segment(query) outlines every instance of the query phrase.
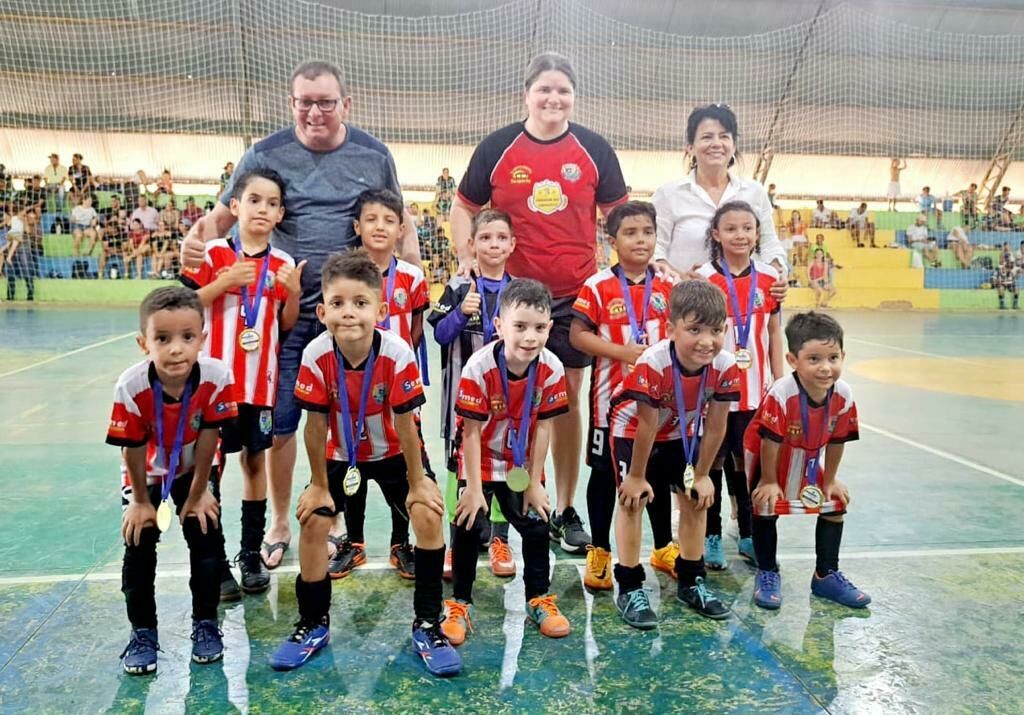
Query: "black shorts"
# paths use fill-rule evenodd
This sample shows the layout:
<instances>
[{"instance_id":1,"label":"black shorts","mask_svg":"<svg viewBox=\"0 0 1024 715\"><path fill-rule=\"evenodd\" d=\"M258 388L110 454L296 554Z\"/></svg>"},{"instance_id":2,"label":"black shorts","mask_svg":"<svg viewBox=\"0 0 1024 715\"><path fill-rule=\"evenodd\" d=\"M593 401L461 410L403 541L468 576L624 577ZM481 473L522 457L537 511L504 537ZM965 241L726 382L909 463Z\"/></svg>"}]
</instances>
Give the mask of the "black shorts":
<instances>
[{"instance_id":1,"label":"black shorts","mask_svg":"<svg viewBox=\"0 0 1024 715\"><path fill-rule=\"evenodd\" d=\"M609 428L597 428L591 424L588 428L586 444L586 462L592 469L607 472L613 471L611 455L611 440Z\"/></svg>"},{"instance_id":2,"label":"black shorts","mask_svg":"<svg viewBox=\"0 0 1024 715\"><path fill-rule=\"evenodd\" d=\"M273 442L273 408L239 403L237 418L225 422L221 428L222 452L227 453L235 453L244 450L251 454L260 452L270 448Z\"/></svg>"},{"instance_id":3,"label":"black shorts","mask_svg":"<svg viewBox=\"0 0 1024 715\"><path fill-rule=\"evenodd\" d=\"M571 345L569 340L570 326L573 320L572 307L576 299L574 295L562 298L555 298L552 302L551 316L553 323L546 347L554 353L566 368L584 368L590 366L592 362L591 356L577 350Z\"/></svg>"},{"instance_id":4,"label":"black shorts","mask_svg":"<svg viewBox=\"0 0 1024 715\"><path fill-rule=\"evenodd\" d=\"M686 463L681 439L654 443L645 474L647 481L652 484L667 482L669 487L674 493L683 490L683 477ZM616 437L611 444L614 461L616 484L620 485L623 479L628 473L632 458L634 440Z\"/></svg>"},{"instance_id":5,"label":"black shorts","mask_svg":"<svg viewBox=\"0 0 1024 715\"><path fill-rule=\"evenodd\" d=\"M401 454L381 460L358 463L358 467L363 481L375 480L379 483L399 481L405 482L407 478L407 472L405 460ZM314 512L320 515L331 517L343 512L346 499L343 488L344 478L349 466L347 462L328 460L327 467L328 487L335 507L333 512L322 507ZM395 507L408 519L404 504L396 504Z\"/></svg>"},{"instance_id":6,"label":"black shorts","mask_svg":"<svg viewBox=\"0 0 1024 715\"><path fill-rule=\"evenodd\" d=\"M727 429L717 456L721 458L731 454L737 457L742 468L744 451L743 442L744 433L755 415L757 410L737 411L729 412L727 420Z\"/></svg>"}]
</instances>

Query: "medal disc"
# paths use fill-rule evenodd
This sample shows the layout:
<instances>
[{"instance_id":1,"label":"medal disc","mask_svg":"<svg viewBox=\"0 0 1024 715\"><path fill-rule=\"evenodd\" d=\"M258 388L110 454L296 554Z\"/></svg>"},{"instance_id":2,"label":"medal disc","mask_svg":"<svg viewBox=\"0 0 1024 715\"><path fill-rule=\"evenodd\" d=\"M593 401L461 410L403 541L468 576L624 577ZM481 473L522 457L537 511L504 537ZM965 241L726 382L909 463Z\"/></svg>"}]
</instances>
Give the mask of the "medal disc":
<instances>
[{"instance_id":1,"label":"medal disc","mask_svg":"<svg viewBox=\"0 0 1024 715\"><path fill-rule=\"evenodd\" d=\"M157 510L156 517L157 526L160 531L163 532L167 531L172 521L172 511L167 500L163 500Z\"/></svg>"},{"instance_id":2,"label":"medal disc","mask_svg":"<svg viewBox=\"0 0 1024 715\"><path fill-rule=\"evenodd\" d=\"M361 474L357 466L350 466L346 472L343 482L343 491L346 496L352 496L357 493L361 485Z\"/></svg>"},{"instance_id":3,"label":"medal disc","mask_svg":"<svg viewBox=\"0 0 1024 715\"><path fill-rule=\"evenodd\" d=\"M258 331L254 329L244 329L239 335L238 342L240 347L247 352L252 352L259 349L261 342L261 337Z\"/></svg>"},{"instance_id":4,"label":"medal disc","mask_svg":"<svg viewBox=\"0 0 1024 715\"><path fill-rule=\"evenodd\" d=\"M741 370L748 370L752 365L753 360L750 351L745 348L740 348L735 353L736 366Z\"/></svg>"},{"instance_id":5,"label":"medal disc","mask_svg":"<svg viewBox=\"0 0 1024 715\"><path fill-rule=\"evenodd\" d=\"M684 471L683 480L684 489L689 490L693 487L695 480L695 471L693 465L687 464Z\"/></svg>"},{"instance_id":6,"label":"medal disc","mask_svg":"<svg viewBox=\"0 0 1024 715\"><path fill-rule=\"evenodd\" d=\"M804 506L809 509L821 507L824 501L823 493L821 489L814 485L806 485L800 490L799 499Z\"/></svg>"},{"instance_id":7,"label":"medal disc","mask_svg":"<svg viewBox=\"0 0 1024 715\"><path fill-rule=\"evenodd\" d=\"M510 490L517 492L523 492L529 487L530 481L530 475L527 469L523 467L513 467L508 473L506 482Z\"/></svg>"}]
</instances>

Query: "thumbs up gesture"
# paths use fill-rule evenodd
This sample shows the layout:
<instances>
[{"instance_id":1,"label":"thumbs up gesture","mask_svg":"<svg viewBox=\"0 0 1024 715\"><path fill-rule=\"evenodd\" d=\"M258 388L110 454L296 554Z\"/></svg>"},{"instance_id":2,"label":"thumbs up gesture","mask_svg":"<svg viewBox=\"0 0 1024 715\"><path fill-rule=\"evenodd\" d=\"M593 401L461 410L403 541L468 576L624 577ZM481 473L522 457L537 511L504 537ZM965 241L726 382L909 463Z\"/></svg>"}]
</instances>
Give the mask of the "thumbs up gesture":
<instances>
[{"instance_id":1,"label":"thumbs up gesture","mask_svg":"<svg viewBox=\"0 0 1024 715\"><path fill-rule=\"evenodd\" d=\"M477 290L477 283L471 279L470 288L469 292L463 300L461 306L462 313L469 316L480 312L481 306L481 297Z\"/></svg>"},{"instance_id":2,"label":"thumbs up gesture","mask_svg":"<svg viewBox=\"0 0 1024 715\"><path fill-rule=\"evenodd\" d=\"M301 293L301 278L303 270L308 261L303 260L293 267L286 264L282 265L276 272L276 280L284 286L289 295L295 295Z\"/></svg>"}]
</instances>

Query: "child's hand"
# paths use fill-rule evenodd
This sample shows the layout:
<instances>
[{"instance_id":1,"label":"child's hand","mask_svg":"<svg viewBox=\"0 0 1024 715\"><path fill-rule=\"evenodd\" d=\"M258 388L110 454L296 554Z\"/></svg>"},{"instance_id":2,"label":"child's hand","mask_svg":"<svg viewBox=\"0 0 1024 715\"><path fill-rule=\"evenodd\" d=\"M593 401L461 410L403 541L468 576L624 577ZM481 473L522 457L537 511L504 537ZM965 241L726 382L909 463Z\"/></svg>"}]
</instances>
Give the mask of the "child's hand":
<instances>
[{"instance_id":1,"label":"child's hand","mask_svg":"<svg viewBox=\"0 0 1024 715\"><path fill-rule=\"evenodd\" d=\"M696 501L695 507L699 510L704 510L709 508L714 503L715 495L715 488L709 476L705 475L695 478L692 488L686 492L686 497Z\"/></svg>"},{"instance_id":2,"label":"child's hand","mask_svg":"<svg viewBox=\"0 0 1024 715\"><path fill-rule=\"evenodd\" d=\"M204 489L197 495L190 493L188 498L182 507L179 517L179 523L184 524L185 519L191 516L197 517L199 521L201 532L206 535L209 527L216 527L218 522L220 509L216 499L208 490Z\"/></svg>"},{"instance_id":3,"label":"child's hand","mask_svg":"<svg viewBox=\"0 0 1024 715\"><path fill-rule=\"evenodd\" d=\"M640 509L645 505L645 501L649 502L653 501L654 497L653 489L649 482L643 477L628 476L622 482L618 490L618 500L621 506L631 509Z\"/></svg>"},{"instance_id":4,"label":"child's hand","mask_svg":"<svg viewBox=\"0 0 1024 715\"><path fill-rule=\"evenodd\" d=\"M131 546L139 546L142 532L146 526L156 526L156 510L150 502L140 503L132 500L124 511L122 519L122 536L125 543Z\"/></svg>"},{"instance_id":5,"label":"child's hand","mask_svg":"<svg viewBox=\"0 0 1024 715\"><path fill-rule=\"evenodd\" d=\"M297 502L296 515L300 525L305 525L313 515L317 509L324 508L331 511L335 511L335 505L328 488L319 486L314 484L309 484L301 494Z\"/></svg>"},{"instance_id":6,"label":"child's hand","mask_svg":"<svg viewBox=\"0 0 1024 715\"><path fill-rule=\"evenodd\" d=\"M620 359L630 365L634 365L642 353L646 350L647 346L645 345L634 343L630 343L621 347L620 354L621 355Z\"/></svg>"},{"instance_id":7,"label":"child's hand","mask_svg":"<svg viewBox=\"0 0 1024 715\"><path fill-rule=\"evenodd\" d=\"M776 482L759 484L751 494L751 499L755 511L766 511L770 514L774 513L776 502L784 498L783 492L780 486Z\"/></svg>"},{"instance_id":8,"label":"child's hand","mask_svg":"<svg viewBox=\"0 0 1024 715\"><path fill-rule=\"evenodd\" d=\"M786 279L780 275L772 285L769 291L773 298L780 303L784 301L788 292L788 283Z\"/></svg>"},{"instance_id":9,"label":"child's hand","mask_svg":"<svg viewBox=\"0 0 1024 715\"><path fill-rule=\"evenodd\" d=\"M470 316L480 312L482 301L480 294L477 291L476 281L472 281L470 285L470 290L463 300L460 307L463 314Z\"/></svg>"},{"instance_id":10,"label":"child's hand","mask_svg":"<svg viewBox=\"0 0 1024 715\"><path fill-rule=\"evenodd\" d=\"M250 261L241 260L236 262L226 271L222 275L228 283L229 288L245 286L255 282L256 278L256 267L255 263Z\"/></svg>"},{"instance_id":11,"label":"child's hand","mask_svg":"<svg viewBox=\"0 0 1024 715\"><path fill-rule=\"evenodd\" d=\"M406 501L407 513L411 513L413 506L418 504L426 507L439 516L444 517L444 501L437 483L425 477L410 482L408 495Z\"/></svg>"},{"instance_id":12,"label":"child's hand","mask_svg":"<svg viewBox=\"0 0 1024 715\"><path fill-rule=\"evenodd\" d=\"M459 498L455 511L455 522L457 526L461 526L465 525L467 531L472 530L478 514L482 512L484 514L488 514L488 506L482 490L483 489L467 487Z\"/></svg>"},{"instance_id":13,"label":"child's hand","mask_svg":"<svg viewBox=\"0 0 1024 715\"><path fill-rule=\"evenodd\" d=\"M825 501L836 500L842 501L844 505L849 505L850 501L850 495L847 486L841 481L837 479L833 479L832 483L823 486L823 496Z\"/></svg>"},{"instance_id":14,"label":"child's hand","mask_svg":"<svg viewBox=\"0 0 1024 715\"><path fill-rule=\"evenodd\" d=\"M542 484L532 481L524 493L523 500L523 516L527 515L531 508L546 522L550 520L550 513L551 509L548 495Z\"/></svg>"},{"instance_id":15,"label":"child's hand","mask_svg":"<svg viewBox=\"0 0 1024 715\"><path fill-rule=\"evenodd\" d=\"M295 296L301 292L301 279L302 273L307 261L303 260L294 267L286 264L280 266L276 273L276 278L277 282L284 286L289 295Z\"/></svg>"}]
</instances>

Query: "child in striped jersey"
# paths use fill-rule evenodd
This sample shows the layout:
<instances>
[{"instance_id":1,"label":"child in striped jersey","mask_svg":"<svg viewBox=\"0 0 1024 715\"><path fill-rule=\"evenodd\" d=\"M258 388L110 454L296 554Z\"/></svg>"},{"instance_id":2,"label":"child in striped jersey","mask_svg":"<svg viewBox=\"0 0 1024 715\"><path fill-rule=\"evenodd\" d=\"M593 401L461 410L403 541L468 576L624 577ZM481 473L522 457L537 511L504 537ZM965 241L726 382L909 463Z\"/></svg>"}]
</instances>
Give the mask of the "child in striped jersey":
<instances>
[{"instance_id":1,"label":"child in striped jersey","mask_svg":"<svg viewBox=\"0 0 1024 715\"><path fill-rule=\"evenodd\" d=\"M704 559L708 569L723 570L727 564L722 542L721 506L723 467L729 491L735 499L740 555L753 563L755 557L751 535L751 511L743 464L743 435L766 391L783 373L782 333L780 323L780 305L772 295L770 290L778 275L774 267L751 258L757 248L760 225L757 215L746 202L731 200L718 208L707 230L706 243L712 259L697 270L699 274L721 290L725 297L728 315L723 349L733 353L740 373L740 400L731 404L725 440L710 475L715 487L715 502L708 512Z\"/></svg>"},{"instance_id":2,"label":"child in striped jersey","mask_svg":"<svg viewBox=\"0 0 1024 715\"><path fill-rule=\"evenodd\" d=\"M204 261L198 268L183 267L181 280L185 285L196 290L205 308L205 321L208 329L202 354L224 361L234 372L234 397L238 405L238 418L221 428L222 450L227 453L239 452L243 476L240 551L237 558L243 591L254 594L268 589L271 579L259 552L264 538L267 498L266 451L273 442L273 410L277 389L279 334L292 328L298 316L303 262L296 266L290 255L270 245L270 234L284 216L284 182L276 172L268 169L255 169L237 180L229 208L238 221L238 236L208 241ZM225 591L238 597L237 585L229 583L229 571L224 575Z\"/></svg>"},{"instance_id":3,"label":"child in striped jersey","mask_svg":"<svg viewBox=\"0 0 1024 715\"><path fill-rule=\"evenodd\" d=\"M503 290L512 278L505 270L506 261L515 249L515 239L508 213L495 209L484 209L474 216L471 225L469 247L476 264L468 277L456 276L449 282L436 306L427 319L434 329L434 337L440 345L443 367L442 410L442 436L445 441L448 475L446 495L450 525L450 545L455 543L455 506L458 500L457 487L457 455L455 406L463 367L470 356L496 337L494 324ZM501 512L498 500L491 498L489 520L480 519L479 543L488 545L492 573L497 576L510 577L516 574L516 566L508 540L508 523ZM445 580L452 580L452 548L448 549L445 562Z\"/></svg>"},{"instance_id":4,"label":"child in striped jersey","mask_svg":"<svg viewBox=\"0 0 1024 715\"><path fill-rule=\"evenodd\" d=\"M652 204L631 200L614 208L607 217L607 230L616 250L618 263L610 268L600 271L586 281L574 304L570 340L573 347L594 357L590 393L590 424L587 445L587 464L592 468L587 490L588 511L593 530L592 545L588 550L584 582L587 587L596 590L610 590L613 586L610 535L614 510L616 485L611 456L608 415L613 391L633 369L636 360L645 349L664 338L669 318L669 298L673 284L657 275L649 265L654 252L656 229L656 213ZM675 560L680 552L672 540L671 519L671 500L667 481L661 481L654 499L646 504L655 542L651 560L653 566L675 578Z\"/></svg>"}]
</instances>

